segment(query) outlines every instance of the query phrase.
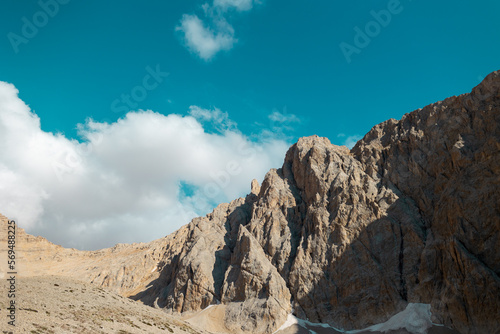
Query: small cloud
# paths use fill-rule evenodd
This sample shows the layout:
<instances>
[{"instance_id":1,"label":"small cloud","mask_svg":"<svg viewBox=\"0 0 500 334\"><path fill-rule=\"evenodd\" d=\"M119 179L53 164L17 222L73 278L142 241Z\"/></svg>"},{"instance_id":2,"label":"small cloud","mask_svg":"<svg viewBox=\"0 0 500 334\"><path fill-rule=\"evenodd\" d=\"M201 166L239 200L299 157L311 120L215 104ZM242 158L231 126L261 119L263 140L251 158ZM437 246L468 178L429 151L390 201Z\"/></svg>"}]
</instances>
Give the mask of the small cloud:
<instances>
[{"instance_id":1,"label":"small cloud","mask_svg":"<svg viewBox=\"0 0 500 334\"><path fill-rule=\"evenodd\" d=\"M230 50L237 41L237 40L234 36L234 28L223 18L212 19L213 27L210 27L203 22L198 16L185 14L181 20L180 25L176 27L176 30L182 32L187 46L190 51L196 54L201 58L207 61L213 58L218 52Z\"/></svg>"},{"instance_id":2,"label":"small cloud","mask_svg":"<svg viewBox=\"0 0 500 334\"><path fill-rule=\"evenodd\" d=\"M189 115L195 118L201 122L207 122L211 124L218 132L222 132L236 128L236 123L229 119L229 116L227 112L223 112L217 108L212 109L214 110L204 109L197 106L189 106Z\"/></svg>"},{"instance_id":3,"label":"small cloud","mask_svg":"<svg viewBox=\"0 0 500 334\"><path fill-rule=\"evenodd\" d=\"M348 147L350 149L352 149L359 140L362 139L362 136L358 135L353 135L345 137L347 136L346 135L341 133L342 134L337 135L337 137L344 138L345 138L345 139L342 145L344 145Z\"/></svg>"},{"instance_id":4,"label":"small cloud","mask_svg":"<svg viewBox=\"0 0 500 334\"><path fill-rule=\"evenodd\" d=\"M256 124L260 129L259 137L265 138L269 140L278 138L282 140L289 141L293 139L292 134L296 125L301 123L301 119L295 115L287 113L286 106L282 112L275 109L267 116L269 123L268 125L257 123Z\"/></svg>"},{"instance_id":5,"label":"small cloud","mask_svg":"<svg viewBox=\"0 0 500 334\"><path fill-rule=\"evenodd\" d=\"M214 7L219 7L225 10L232 8L236 9L238 11L247 11L252 9L254 3L258 3L258 2L251 0L214 0L214 4L213 2Z\"/></svg>"},{"instance_id":6,"label":"small cloud","mask_svg":"<svg viewBox=\"0 0 500 334\"><path fill-rule=\"evenodd\" d=\"M301 122L297 116L293 114L288 114L286 106L282 112L275 110L267 116L270 121L270 130L276 133L280 133L289 132L294 130L293 124L297 124Z\"/></svg>"},{"instance_id":7,"label":"small cloud","mask_svg":"<svg viewBox=\"0 0 500 334\"><path fill-rule=\"evenodd\" d=\"M285 109L284 113L280 113L279 111L275 110L267 117L274 122L283 124L288 123L299 123L300 121L298 117L296 115L292 114L287 114Z\"/></svg>"},{"instance_id":8,"label":"small cloud","mask_svg":"<svg viewBox=\"0 0 500 334\"><path fill-rule=\"evenodd\" d=\"M259 0L213 0L212 4L206 3L201 6L203 10L203 14L202 18L196 15L184 14L176 30L182 33L187 48L202 59L208 61L221 51L228 51L238 42L232 25L227 20L227 13L231 10L238 12L243 12L251 10L255 4L260 4Z\"/></svg>"}]
</instances>

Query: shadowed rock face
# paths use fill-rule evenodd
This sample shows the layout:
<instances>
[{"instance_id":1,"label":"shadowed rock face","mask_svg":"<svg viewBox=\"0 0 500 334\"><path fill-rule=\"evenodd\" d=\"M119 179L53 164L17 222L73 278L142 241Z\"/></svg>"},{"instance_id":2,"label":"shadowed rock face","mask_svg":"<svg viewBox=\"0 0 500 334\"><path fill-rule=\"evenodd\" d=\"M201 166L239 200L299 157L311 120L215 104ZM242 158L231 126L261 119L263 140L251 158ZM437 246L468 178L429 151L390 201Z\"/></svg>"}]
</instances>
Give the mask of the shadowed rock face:
<instances>
[{"instance_id":1,"label":"shadowed rock face","mask_svg":"<svg viewBox=\"0 0 500 334\"><path fill-rule=\"evenodd\" d=\"M374 179L381 183L394 185L402 195L412 198L424 222L426 234L425 247L420 256L420 265L418 271L418 285L411 290L415 297L431 304L437 321L453 326L462 331L483 333L499 331L500 325L500 104L500 71L491 74L469 94L449 98L406 115L400 122L390 120L375 127L355 146L352 152Z\"/></svg>"},{"instance_id":2,"label":"shadowed rock face","mask_svg":"<svg viewBox=\"0 0 500 334\"><path fill-rule=\"evenodd\" d=\"M113 288L134 299L176 312L198 311L212 304L225 304L224 325L232 333L271 333L281 325L293 308L296 316L346 329L357 329L383 322L412 303L430 303L434 322L444 324L464 333L500 333L500 71L491 74L469 94L453 97L407 114L399 121L389 120L374 127L352 150L332 145L326 138L312 137L302 138L289 149L282 168L269 171L261 185L252 182L252 191L246 198L219 205L211 214L194 220L172 235L148 244L121 246L113 251L84 252L72 251L71 258L60 255L58 265L49 266L50 274L76 275L75 270L52 272L78 260L81 264L92 255L94 265L78 272L78 277ZM51 247L55 258L67 250Z\"/></svg>"}]
</instances>

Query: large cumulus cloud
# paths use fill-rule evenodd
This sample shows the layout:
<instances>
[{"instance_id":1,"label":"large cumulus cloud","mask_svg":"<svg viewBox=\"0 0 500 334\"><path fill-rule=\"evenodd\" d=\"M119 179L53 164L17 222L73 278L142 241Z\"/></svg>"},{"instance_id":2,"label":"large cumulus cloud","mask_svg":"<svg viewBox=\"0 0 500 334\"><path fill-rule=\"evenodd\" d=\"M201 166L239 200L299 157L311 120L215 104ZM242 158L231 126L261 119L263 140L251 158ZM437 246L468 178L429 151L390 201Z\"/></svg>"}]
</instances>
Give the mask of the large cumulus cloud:
<instances>
[{"instance_id":1,"label":"large cumulus cloud","mask_svg":"<svg viewBox=\"0 0 500 334\"><path fill-rule=\"evenodd\" d=\"M0 82L0 212L18 220L19 225L31 233L41 235L58 244L81 249L93 249L111 246L119 242L149 241L172 232L195 216L205 214L217 204L248 193L251 179L256 178L261 180L269 168L280 166L289 143L283 140L263 135L262 140L252 140L238 131L235 123L224 113L217 109L209 110L193 106L188 116L171 114L167 116L151 111L131 112L114 123L103 123L90 120L78 126L79 140L70 140L63 135L41 131L39 117L19 98L17 89L11 84ZM209 127L216 131L207 131Z\"/></svg>"}]
</instances>

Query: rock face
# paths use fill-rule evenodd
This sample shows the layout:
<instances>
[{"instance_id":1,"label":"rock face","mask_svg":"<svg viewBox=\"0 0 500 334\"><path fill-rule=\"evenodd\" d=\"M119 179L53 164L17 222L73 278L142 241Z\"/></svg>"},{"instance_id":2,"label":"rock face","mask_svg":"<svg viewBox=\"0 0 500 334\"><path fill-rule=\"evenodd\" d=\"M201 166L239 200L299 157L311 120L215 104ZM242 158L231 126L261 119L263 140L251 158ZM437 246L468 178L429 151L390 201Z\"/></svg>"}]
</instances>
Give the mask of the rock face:
<instances>
[{"instance_id":1,"label":"rock face","mask_svg":"<svg viewBox=\"0 0 500 334\"><path fill-rule=\"evenodd\" d=\"M312 137L302 138L289 149L282 168L269 171L261 185L253 180L249 196L218 207L206 217L197 218L172 235L148 244L122 246L96 252L81 252L45 245L51 261L66 263L47 268L50 272L79 277L116 290L134 299L175 312L193 312L221 302L224 306L224 326L230 333L272 333L284 322L291 311L298 317L348 330L362 328L385 321L411 303L430 304L434 322L451 327L462 333L500 333L500 71L491 74L469 94L453 97L407 114L399 121L391 119L374 127L352 150L332 145L326 138ZM39 239L37 249L45 244Z\"/></svg>"},{"instance_id":2,"label":"rock face","mask_svg":"<svg viewBox=\"0 0 500 334\"><path fill-rule=\"evenodd\" d=\"M424 224L426 238L418 269L417 286L411 288L413 297L432 304L432 309L437 321L453 326L464 332L490 333L499 331L500 325L500 115L500 71L491 74L469 94L453 97L408 114L399 122L390 120L375 127L352 149L353 153L364 165L374 179L383 184L394 185L402 196L411 198L418 210Z\"/></svg>"}]
</instances>

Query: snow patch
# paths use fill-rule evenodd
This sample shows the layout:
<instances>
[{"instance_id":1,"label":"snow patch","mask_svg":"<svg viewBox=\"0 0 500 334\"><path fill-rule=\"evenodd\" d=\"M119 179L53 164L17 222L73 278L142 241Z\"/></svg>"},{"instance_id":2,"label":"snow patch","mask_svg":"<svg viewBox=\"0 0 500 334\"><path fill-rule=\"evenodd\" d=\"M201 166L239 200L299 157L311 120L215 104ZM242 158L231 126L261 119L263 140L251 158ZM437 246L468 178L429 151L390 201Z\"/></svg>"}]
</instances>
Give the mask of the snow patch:
<instances>
[{"instance_id":1,"label":"snow patch","mask_svg":"<svg viewBox=\"0 0 500 334\"><path fill-rule=\"evenodd\" d=\"M429 328L433 325L431 319L430 304L413 303L409 303L404 311L396 314L384 323L368 327L365 330L386 332L392 330L403 329L403 328L413 334L425 334Z\"/></svg>"},{"instance_id":2,"label":"snow patch","mask_svg":"<svg viewBox=\"0 0 500 334\"><path fill-rule=\"evenodd\" d=\"M286 319L285 323L282 324L280 328L276 330L273 334L281 330L283 330L296 324L298 324L300 319L296 318L293 314L289 314Z\"/></svg>"},{"instance_id":3,"label":"snow patch","mask_svg":"<svg viewBox=\"0 0 500 334\"><path fill-rule=\"evenodd\" d=\"M206 307L202 310L199 312L201 313L211 308L221 304L219 300L218 301L217 299L215 304L211 304Z\"/></svg>"},{"instance_id":4,"label":"snow patch","mask_svg":"<svg viewBox=\"0 0 500 334\"><path fill-rule=\"evenodd\" d=\"M301 319L297 318L291 314L289 314L285 322L275 333L297 324L298 325L309 330L314 327L330 328L341 333L354 334L365 331L378 332L386 332L400 329L404 329L413 334L425 334L430 327L434 325L431 320L430 304L414 303L409 303L405 310L392 316L388 321L359 330L351 330L347 331L333 327L327 324L319 323L314 323Z\"/></svg>"},{"instance_id":5,"label":"snow patch","mask_svg":"<svg viewBox=\"0 0 500 334\"><path fill-rule=\"evenodd\" d=\"M339 332L345 333L349 333L344 331L323 323L315 323L295 317L293 314L289 314L284 324L276 331L273 334L277 332L285 329L290 327L294 325L297 325L302 327L308 329L310 333L315 333L314 331L309 328L314 327L330 328Z\"/></svg>"},{"instance_id":6,"label":"snow patch","mask_svg":"<svg viewBox=\"0 0 500 334\"><path fill-rule=\"evenodd\" d=\"M200 313L202 313L211 308L217 305L211 304L209 305L203 309Z\"/></svg>"}]
</instances>

